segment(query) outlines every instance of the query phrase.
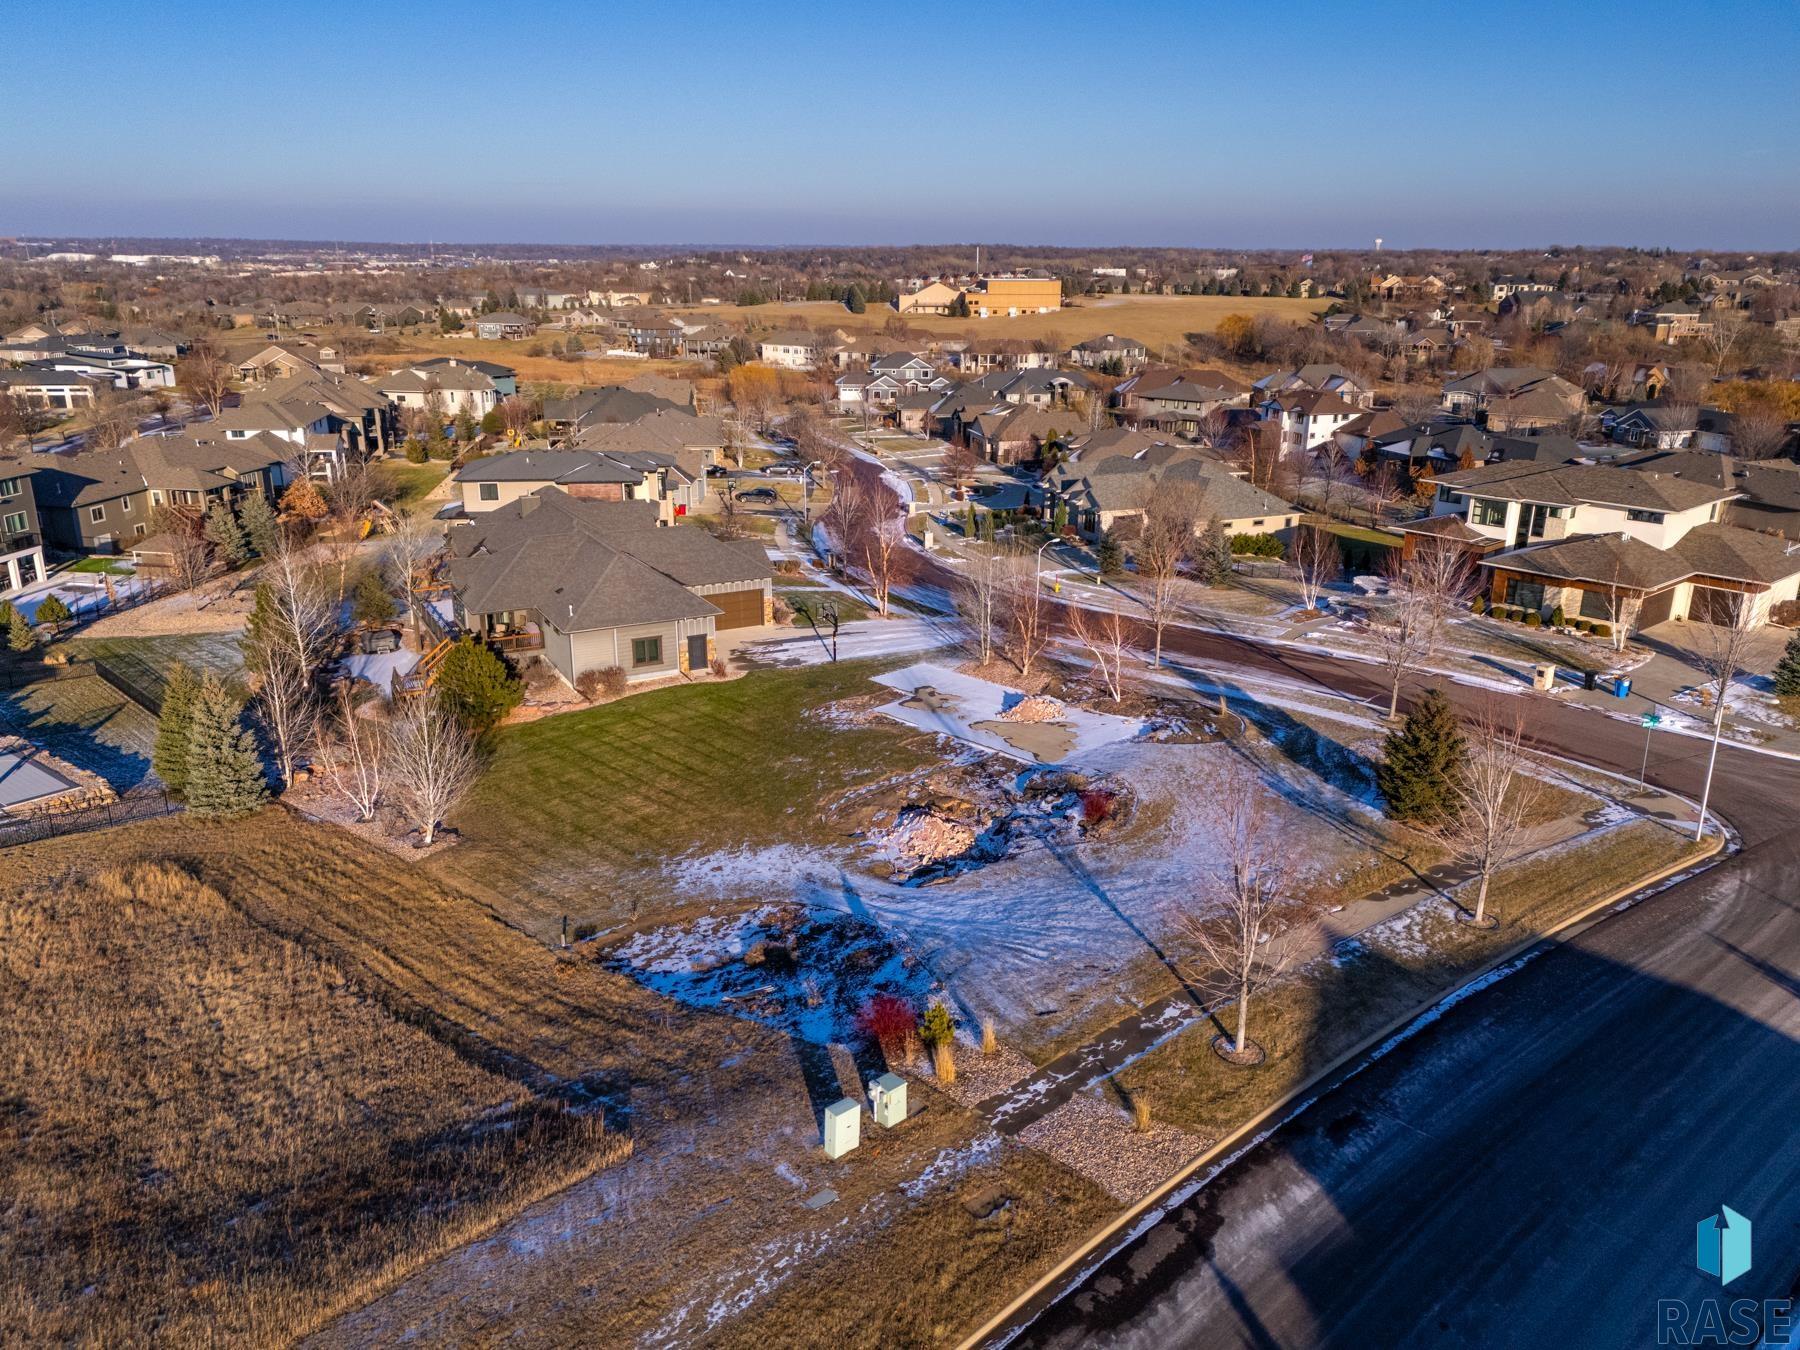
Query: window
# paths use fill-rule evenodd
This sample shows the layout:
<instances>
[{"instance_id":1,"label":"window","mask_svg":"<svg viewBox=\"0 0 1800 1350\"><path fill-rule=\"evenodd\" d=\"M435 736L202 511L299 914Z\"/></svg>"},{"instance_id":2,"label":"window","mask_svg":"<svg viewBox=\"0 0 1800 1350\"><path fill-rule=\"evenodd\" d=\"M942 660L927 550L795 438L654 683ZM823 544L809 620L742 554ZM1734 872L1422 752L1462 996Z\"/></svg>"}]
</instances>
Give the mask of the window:
<instances>
[{"instance_id":1,"label":"window","mask_svg":"<svg viewBox=\"0 0 1800 1350\"><path fill-rule=\"evenodd\" d=\"M1660 524L1664 522L1664 513L1660 512L1641 509L1628 509L1627 514L1627 520L1636 522Z\"/></svg>"},{"instance_id":2,"label":"window","mask_svg":"<svg viewBox=\"0 0 1800 1350\"><path fill-rule=\"evenodd\" d=\"M89 517L91 523L100 523L104 521L106 517L105 508L101 505L97 505L90 508Z\"/></svg>"},{"instance_id":3,"label":"window","mask_svg":"<svg viewBox=\"0 0 1800 1350\"><path fill-rule=\"evenodd\" d=\"M499 494L497 483L489 482L479 483L478 493L479 499L483 501L497 501Z\"/></svg>"},{"instance_id":4,"label":"window","mask_svg":"<svg viewBox=\"0 0 1800 1350\"><path fill-rule=\"evenodd\" d=\"M134 526L134 537L140 538L144 537L147 532L147 527L141 523Z\"/></svg>"},{"instance_id":5,"label":"window","mask_svg":"<svg viewBox=\"0 0 1800 1350\"><path fill-rule=\"evenodd\" d=\"M0 499L10 498L19 494L21 487L21 479L16 478L0 479Z\"/></svg>"},{"instance_id":6,"label":"window","mask_svg":"<svg viewBox=\"0 0 1800 1350\"><path fill-rule=\"evenodd\" d=\"M1458 504L1462 500L1459 493L1453 488L1448 486L1439 486L1436 494L1438 502L1446 504Z\"/></svg>"},{"instance_id":7,"label":"window","mask_svg":"<svg viewBox=\"0 0 1800 1350\"><path fill-rule=\"evenodd\" d=\"M131 514L133 509L133 499L128 496L121 500L121 509L123 514Z\"/></svg>"},{"instance_id":8,"label":"window","mask_svg":"<svg viewBox=\"0 0 1800 1350\"><path fill-rule=\"evenodd\" d=\"M662 663L662 637L637 638L632 640L632 654L634 666L656 665Z\"/></svg>"},{"instance_id":9,"label":"window","mask_svg":"<svg viewBox=\"0 0 1800 1350\"><path fill-rule=\"evenodd\" d=\"M9 513L0 521L0 525L6 534L13 535L23 534L26 530L27 520L25 513Z\"/></svg>"},{"instance_id":10,"label":"window","mask_svg":"<svg viewBox=\"0 0 1800 1350\"><path fill-rule=\"evenodd\" d=\"M1475 525L1496 526L1504 526L1507 516L1507 503L1473 499L1469 522Z\"/></svg>"}]
</instances>

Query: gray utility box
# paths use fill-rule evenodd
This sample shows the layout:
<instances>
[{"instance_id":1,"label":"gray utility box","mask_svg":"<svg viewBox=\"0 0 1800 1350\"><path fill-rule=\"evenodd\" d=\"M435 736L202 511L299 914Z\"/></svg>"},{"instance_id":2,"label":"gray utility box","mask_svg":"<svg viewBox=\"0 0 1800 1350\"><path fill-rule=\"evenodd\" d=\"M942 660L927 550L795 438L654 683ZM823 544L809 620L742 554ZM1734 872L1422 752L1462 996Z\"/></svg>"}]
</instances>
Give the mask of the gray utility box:
<instances>
[{"instance_id":1,"label":"gray utility box","mask_svg":"<svg viewBox=\"0 0 1800 1350\"><path fill-rule=\"evenodd\" d=\"M905 1080L895 1073L888 1072L872 1082L870 1091L872 1111L876 1124L884 1128L892 1128L904 1122L907 1117L907 1085Z\"/></svg>"},{"instance_id":2,"label":"gray utility box","mask_svg":"<svg viewBox=\"0 0 1800 1350\"><path fill-rule=\"evenodd\" d=\"M857 1148L859 1144L861 1107L854 1099L844 1098L828 1106L824 1112L823 1135L824 1152L828 1158L836 1159Z\"/></svg>"}]
</instances>

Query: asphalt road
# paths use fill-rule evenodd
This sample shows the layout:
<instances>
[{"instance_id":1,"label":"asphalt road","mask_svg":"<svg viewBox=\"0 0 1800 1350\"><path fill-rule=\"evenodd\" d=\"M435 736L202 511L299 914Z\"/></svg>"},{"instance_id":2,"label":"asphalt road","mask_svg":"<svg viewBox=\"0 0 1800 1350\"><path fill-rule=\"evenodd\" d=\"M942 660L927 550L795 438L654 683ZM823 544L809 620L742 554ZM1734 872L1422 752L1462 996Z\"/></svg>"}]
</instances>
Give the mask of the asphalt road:
<instances>
[{"instance_id":1,"label":"asphalt road","mask_svg":"<svg viewBox=\"0 0 1800 1350\"><path fill-rule=\"evenodd\" d=\"M1337 1085L1101 1267L1023 1330L1017 1344L1036 1346L1655 1346L1658 1300L1721 1298L1720 1286L1694 1269L1695 1224L1726 1204L1754 1221L1754 1268L1722 1293L1729 1300L1789 1297L1800 1262L1800 764L1722 748L1714 802L1745 843L1741 853L1558 945L1452 1009L1424 1031ZM1243 665L1367 696L1380 692L1374 669L1187 630L1170 648L1221 676ZM1630 725L1539 696L1529 714L1536 739L1562 753L1636 776L1643 734ZM1661 786L1697 796L1707 744L1665 734L1655 741L1649 777ZM1453 700L1472 705L1485 695L1448 685Z\"/></svg>"}]
</instances>

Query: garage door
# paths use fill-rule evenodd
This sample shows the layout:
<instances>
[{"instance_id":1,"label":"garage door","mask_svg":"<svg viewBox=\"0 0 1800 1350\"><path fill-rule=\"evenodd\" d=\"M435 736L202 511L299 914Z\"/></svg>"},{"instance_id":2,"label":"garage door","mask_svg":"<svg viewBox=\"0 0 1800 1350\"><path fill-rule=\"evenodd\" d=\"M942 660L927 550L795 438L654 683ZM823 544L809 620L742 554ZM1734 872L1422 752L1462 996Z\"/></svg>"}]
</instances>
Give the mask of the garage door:
<instances>
[{"instance_id":1,"label":"garage door","mask_svg":"<svg viewBox=\"0 0 1800 1350\"><path fill-rule=\"evenodd\" d=\"M713 593L704 597L711 603L719 607L723 612L715 621L716 630L722 630L763 625L764 620L763 603L763 591L759 588L745 590Z\"/></svg>"},{"instance_id":2,"label":"garage door","mask_svg":"<svg viewBox=\"0 0 1800 1350\"><path fill-rule=\"evenodd\" d=\"M1713 587L1694 586L1690 601L1689 620L1722 626L1731 626L1736 622L1740 593Z\"/></svg>"},{"instance_id":3,"label":"garage door","mask_svg":"<svg viewBox=\"0 0 1800 1350\"><path fill-rule=\"evenodd\" d=\"M1645 629L1668 620L1671 616L1674 593L1672 589L1646 598L1636 624L1639 630Z\"/></svg>"}]
</instances>

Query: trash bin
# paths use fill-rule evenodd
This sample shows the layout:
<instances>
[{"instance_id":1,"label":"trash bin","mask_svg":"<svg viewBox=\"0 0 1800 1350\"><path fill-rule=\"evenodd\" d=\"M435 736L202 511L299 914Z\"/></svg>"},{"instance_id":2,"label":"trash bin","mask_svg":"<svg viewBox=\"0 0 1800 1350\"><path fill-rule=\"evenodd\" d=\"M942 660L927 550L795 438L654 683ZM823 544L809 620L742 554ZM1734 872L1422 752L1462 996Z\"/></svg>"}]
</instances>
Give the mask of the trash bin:
<instances>
[{"instance_id":1,"label":"trash bin","mask_svg":"<svg viewBox=\"0 0 1800 1350\"><path fill-rule=\"evenodd\" d=\"M1532 684L1534 689L1541 691L1549 691L1553 689L1555 681L1556 665L1548 663L1535 664Z\"/></svg>"},{"instance_id":2,"label":"trash bin","mask_svg":"<svg viewBox=\"0 0 1800 1350\"><path fill-rule=\"evenodd\" d=\"M1591 670L1586 670L1583 676L1583 686L1584 690L1592 691L1597 689L1598 685L1598 673Z\"/></svg>"},{"instance_id":3,"label":"trash bin","mask_svg":"<svg viewBox=\"0 0 1800 1350\"><path fill-rule=\"evenodd\" d=\"M1614 694L1621 699L1627 698L1631 691L1631 681L1629 677L1619 676L1614 679Z\"/></svg>"}]
</instances>

